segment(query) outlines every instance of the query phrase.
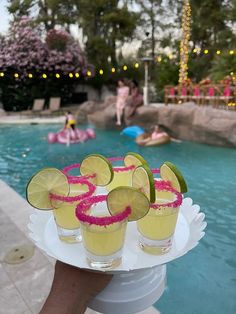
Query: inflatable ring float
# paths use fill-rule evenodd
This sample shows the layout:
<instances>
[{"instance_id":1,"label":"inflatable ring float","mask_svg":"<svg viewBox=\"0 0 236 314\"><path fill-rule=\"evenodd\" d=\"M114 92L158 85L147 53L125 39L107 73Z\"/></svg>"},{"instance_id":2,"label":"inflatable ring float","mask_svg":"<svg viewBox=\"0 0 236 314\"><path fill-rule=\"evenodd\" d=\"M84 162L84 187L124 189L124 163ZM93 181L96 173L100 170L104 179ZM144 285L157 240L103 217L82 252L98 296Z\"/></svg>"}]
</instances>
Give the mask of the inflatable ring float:
<instances>
[{"instance_id":1,"label":"inflatable ring float","mask_svg":"<svg viewBox=\"0 0 236 314\"><path fill-rule=\"evenodd\" d=\"M163 134L160 138L156 139L151 139L151 135L150 133L144 133L140 135L136 138L136 143L141 146L157 146L165 144L170 142L171 140L171 139L168 134L164 133ZM151 140L143 142L143 140L149 139L148 138Z\"/></svg>"}]
</instances>

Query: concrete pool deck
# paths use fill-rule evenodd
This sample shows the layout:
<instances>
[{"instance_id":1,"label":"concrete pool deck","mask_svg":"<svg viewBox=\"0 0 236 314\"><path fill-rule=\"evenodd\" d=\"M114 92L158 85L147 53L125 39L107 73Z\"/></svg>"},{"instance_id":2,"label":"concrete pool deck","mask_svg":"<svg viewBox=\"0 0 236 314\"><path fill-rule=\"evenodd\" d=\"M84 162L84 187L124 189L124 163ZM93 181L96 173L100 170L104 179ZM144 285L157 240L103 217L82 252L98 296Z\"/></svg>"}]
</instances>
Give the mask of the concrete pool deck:
<instances>
[{"instance_id":1,"label":"concrete pool deck","mask_svg":"<svg viewBox=\"0 0 236 314\"><path fill-rule=\"evenodd\" d=\"M0 245L1 249L0 254L0 314L38 314L49 292L54 272L54 264L55 260L47 256L34 246L29 237L27 225L29 221L29 216L35 211L26 201L26 200L4 182L0 179ZM3 260L7 252L22 245L30 246L34 248L34 255L25 262L17 264L9 264ZM138 313L140 314L158 314L159 311L152 307L144 311ZM98 313L87 308L86 314Z\"/></svg>"},{"instance_id":2,"label":"concrete pool deck","mask_svg":"<svg viewBox=\"0 0 236 314\"><path fill-rule=\"evenodd\" d=\"M28 117L17 115L11 115L7 116L0 116L0 124L23 124L34 123L39 124L50 123L64 123L65 119L65 117L64 116L50 117Z\"/></svg>"}]
</instances>

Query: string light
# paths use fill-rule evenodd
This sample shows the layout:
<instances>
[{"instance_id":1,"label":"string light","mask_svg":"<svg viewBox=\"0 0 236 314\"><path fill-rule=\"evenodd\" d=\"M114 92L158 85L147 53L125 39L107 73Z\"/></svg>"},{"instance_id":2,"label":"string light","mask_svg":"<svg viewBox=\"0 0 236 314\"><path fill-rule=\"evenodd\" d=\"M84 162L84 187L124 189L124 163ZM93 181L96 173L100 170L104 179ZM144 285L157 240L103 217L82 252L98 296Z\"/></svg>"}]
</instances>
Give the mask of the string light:
<instances>
[{"instance_id":1,"label":"string light","mask_svg":"<svg viewBox=\"0 0 236 314\"><path fill-rule=\"evenodd\" d=\"M74 74L73 76L73 73L69 73L69 77L72 78L73 78Z\"/></svg>"},{"instance_id":2,"label":"string light","mask_svg":"<svg viewBox=\"0 0 236 314\"><path fill-rule=\"evenodd\" d=\"M157 57L157 61L160 62L162 61L162 57Z\"/></svg>"},{"instance_id":3,"label":"string light","mask_svg":"<svg viewBox=\"0 0 236 314\"><path fill-rule=\"evenodd\" d=\"M19 74L17 73L15 73L14 76L15 78L19 78Z\"/></svg>"},{"instance_id":4,"label":"string light","mask_svg":"<svg viewBox=\"0 0 236 314\"><path fill-rule=\"evenodd\" d=\"M75 73L75 77L78 78L80 77L79 73Z\"/></svg>"},{"instance_id":5,"label":"string light","mask_svg":"<svg viewBox=\"0 0 236 314\"><path fill-rule=\"evenodd\" d=\"M139 68L139 63L135 63L134 66L135 68Z\"/></svg>"},{"instance_id":6,"label":"string light","mask_svg":"<svg viewBox=\"0 0 236 314\"><path fill-rule=\"evenodd\" d=\"M229 53L231 55L235 54L234 53L234 50L230 50Z\"/></svg>"},{"instance_id":7,"label":"string light","mask_svg":"<svg viewBox=\"0 0 236 314\"><path fill-rule=\"evenodd\" d=\"M34 77L33 76L30 72L28 75L28 76L30 79Z\"/></svg>"},{"instance_id":8,"label":"string light","mask_svg":"<svg viewBox=\"0 0 236 314\"><path fill-rule=\"evenodd\" d=\"M204 52L204 54L208 54L209 50L207 49L205 49Z\"/></svg>"},{"instance_id":9,"label":"string light","mask_svg":"<svg viewBox=\"0 0 236 314\"><path fill-rule=\"evenodd\" d=\"M42 75L42 78L46 79L47 77L47 76L44 72Z\"/></svg>"},{"instance_id":10,"label":"string light","mask_svg":"<svg viewBox=\"0 0 236 314\"><path fill-rule=\"evenodd\" d=\"M234 72L230 72L230 75L233 76L234 74Z\"/></svg>"},{"instance_id":11,"label":"string light","mask_svg":"<svg viewBox=\"0 0 236 314\"><path fill-rule=\"evenodd\" d=\"M91 71L88 70L87 72L87 76L89 76L89 78L92 74Z\"/></svg>"},{"instance_id":12,"label":"string light","mask_svg":"<svg viewBox=\"0 0 236 314\"><path fill-rule=\"evenodd\" d=\"M128 68L125 64L123 67L124 72L125 70L126 72Z\"/></svg>"},{"instance_id":13,"label":"string light","mask_svg":"<svg viewBox=\"0 0 236 314\"><path fill-rule=\"evenodd\" d=\"M55 76L57 76L55 77L59 79L60 78L60 74L58 73L57 72Z\"/></svg>"},{"instance_id":14,"label":"string light","mask_svg":"<svg viewBox=\"0 0 236 314\"><path fill-rule=\"evenodd\" d=\"M197 48L194 48L193 51L195 53L197 53Z\"/></svg>"},{"instance_id":15,"label":"string light","mask_svg":"<svg viewBox=\"0 0 236 314\"><path fill-rule=\"evenodd\" d=\"M2 72L0 72L0 77L4 77L4 73Z\"/></svg>"},{"instance_id":16,"label":"string light","mask_svg":"<svg viewBox=\"0 0 236 314\"><path fill-rule=\"evenodd\" d=\"M189 2L189 0L184 0L183 8L182 13L182 36L180 44L180 59L179 80L179 84L182 84L186 82L188 78L188 67L189 49L190 29L191 9Z\"/></svg>"},{"instance_id":17,"label":"string light","mask_svg":"<svg viewBox=\"0 0 236 314\"><path fill-rule=\"evenodd\" d=\"M101 68L99 71L100 76L101 74L102 76L104 72Z\"/></svg>"},{"instance_id":18,"label":"string light","mask_svg":"<svg viewBox=\"0 0 236 314\"><path fill-rule=\"evenodd\" d=\"M220 55L221 53L220 49L219 51L218 49L216 52L217 55Z\"/></svg>"},{"instance_id":19,"label":"string light","mask_svg":"<svg viewBox=\"0 0 236 314\"><path fill-rule=\"evenodd\" d=\"M115 73L116 69L113 67L112 66L111 72L114 73Z\"/></svg>"},{"instance_id":20,"label":"string light","mask_svg":"<svg viewBox=\"0 0 236 314\"><path fill-rule=\"evenodd\" d=\"M168 57L171 61L173 59L173 55L171 54L169 54Z\"/></svg>"}]
</instances>

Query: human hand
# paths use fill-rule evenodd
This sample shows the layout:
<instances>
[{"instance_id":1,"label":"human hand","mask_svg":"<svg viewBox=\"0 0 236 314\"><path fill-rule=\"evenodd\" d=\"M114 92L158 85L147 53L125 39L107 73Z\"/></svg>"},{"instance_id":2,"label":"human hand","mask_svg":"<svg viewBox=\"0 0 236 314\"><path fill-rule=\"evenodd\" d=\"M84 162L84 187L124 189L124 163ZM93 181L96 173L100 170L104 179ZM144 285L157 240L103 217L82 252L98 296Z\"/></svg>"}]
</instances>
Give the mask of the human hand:
<instances>
[{"instance_id":1,"label":"human hand","mask_svg":"<svg viewBox=\"0 0 236 314\"><path fill-rule=\"evenodd\" d=\"M90 271L82 269L57 261L55 265L55 270L54 277L51 290L49 295L40 313L43 314L49 314L53 313L62 314L77 314L84 313L90 300L94 297L106 287L112 278L112 275L104 273L94 271Z\"/></svg>"}]
</instances>

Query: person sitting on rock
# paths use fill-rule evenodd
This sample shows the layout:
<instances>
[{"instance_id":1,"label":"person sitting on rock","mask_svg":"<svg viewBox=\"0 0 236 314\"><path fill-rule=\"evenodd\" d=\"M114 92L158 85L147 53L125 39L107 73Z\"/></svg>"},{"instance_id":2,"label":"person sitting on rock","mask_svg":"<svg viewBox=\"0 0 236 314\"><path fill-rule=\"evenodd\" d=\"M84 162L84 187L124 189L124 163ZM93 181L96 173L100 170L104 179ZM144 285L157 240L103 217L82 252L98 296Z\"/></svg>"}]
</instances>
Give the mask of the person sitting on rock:
<instances>
[{"instance_id":1,"label":"person sitting on rock","mask_svg":"<svg viewBox=\"0 0 236 314\"><path fill-rule=\"evenodd\" d=\"M143 105L143 96L139 88L138 83L137 81L133 79L130 84L130 91L131 95L129 97L127 101L126 110L125 114L126 118L131 118L135 113L137 108Z\"/></svg>"}]
</instances>

